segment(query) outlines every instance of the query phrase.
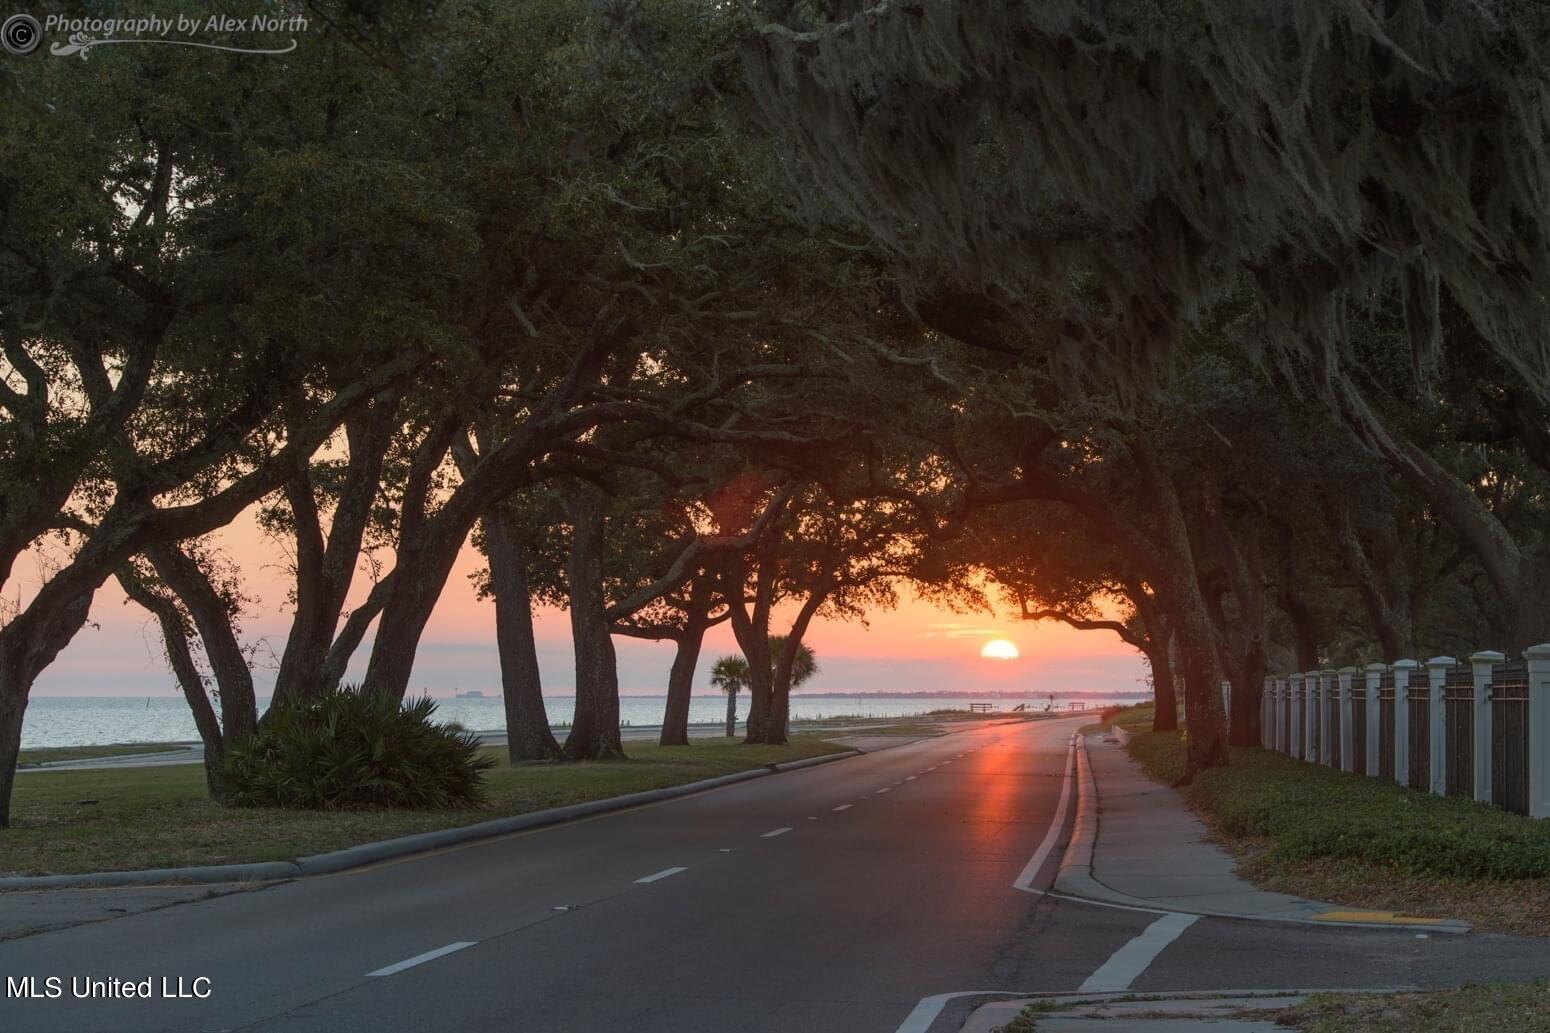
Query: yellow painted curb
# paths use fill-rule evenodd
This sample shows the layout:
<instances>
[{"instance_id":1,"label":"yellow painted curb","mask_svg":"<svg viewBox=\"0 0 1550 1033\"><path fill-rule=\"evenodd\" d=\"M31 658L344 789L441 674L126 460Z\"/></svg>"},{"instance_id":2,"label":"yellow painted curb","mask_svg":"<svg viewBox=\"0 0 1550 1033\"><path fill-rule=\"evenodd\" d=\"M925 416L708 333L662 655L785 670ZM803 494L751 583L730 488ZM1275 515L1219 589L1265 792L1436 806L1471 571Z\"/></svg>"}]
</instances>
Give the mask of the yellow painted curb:
<instances>
[{"instance_id":1,"label":"yellow painted curb","mask_svg":"<svg viewBox=\"0 0 1550 1033\"><path fill-rule=\"evenodd\" d=\"M1386 911L1331 911L1314 916L1317 921L1358 922L1380 924L1419 924L1430 925L1437 924L1442 920L1431 918L1401 915Z\"/></svg>"}]
</instances>

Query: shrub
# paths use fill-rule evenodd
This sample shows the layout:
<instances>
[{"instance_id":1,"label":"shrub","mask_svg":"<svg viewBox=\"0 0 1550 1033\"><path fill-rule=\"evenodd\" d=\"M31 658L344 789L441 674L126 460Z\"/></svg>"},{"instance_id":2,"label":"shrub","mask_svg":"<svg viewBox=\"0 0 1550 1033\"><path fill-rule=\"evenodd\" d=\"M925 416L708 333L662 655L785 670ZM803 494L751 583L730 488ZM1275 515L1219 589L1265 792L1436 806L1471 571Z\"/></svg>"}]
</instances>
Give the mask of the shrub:
<instances>
[{"instance_id":1,"label":"shrub","mask_svg":"<svg viewBox=\"0 0 1550 1033\"><path fill-rule=\"evenodd\" d=\"M391 696L347 687L312 700L270 709L256 733L233 745L226 760L227 800L236 805L335 810L396 807L446 809L475 807L484 804L482 773L495 765L495 759L480 754L477 739L470 733L434 721L435 703L427 697L401 704Z\"/></svg>"},{"instance_id":2,"label":"shrub","mask_svg":"<svg viewBox=\"0 0 1550 1033\"><path fill-rule=\"evenodd\" d=\"M1391 782L1342 772L1256 748L1233 748L1230 766L1201 772L1182 793L1221 833L1234 838L1262 838L1270 841L1269 860L1292 863L1325 858L1360 861L1429 877L1516 879L1550 877L1550 821L1532 819L1469 800L1414 792ZM1183 769L1183 742L1176 733L1147 733L1133 740L1129 751L1160 781L1171 782Z\"/></svg>"}]
</instances>

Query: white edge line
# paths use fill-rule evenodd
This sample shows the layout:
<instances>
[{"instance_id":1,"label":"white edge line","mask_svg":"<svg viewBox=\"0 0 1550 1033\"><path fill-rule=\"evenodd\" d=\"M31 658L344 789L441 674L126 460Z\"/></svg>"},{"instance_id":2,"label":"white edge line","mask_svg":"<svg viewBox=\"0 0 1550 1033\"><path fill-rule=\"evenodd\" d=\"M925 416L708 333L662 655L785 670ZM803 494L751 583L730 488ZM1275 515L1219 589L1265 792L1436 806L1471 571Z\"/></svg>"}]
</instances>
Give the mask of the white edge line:
<instances>
[{"instance_id":1,"label":"white edge line","mask_svg":"<svg viewBox=\"0 0 1550 1033\"><path fill-rule=\"evenodd\" d=\"M1068 746L1067 758L1061 793L1054 818L1042 842L1012 884L1013 888L1027 892L1040 892L1032 888L1031 883L1053 850L1064 828L1066 814L1069 808L1075 763L1076 742L1074 735Z\"/></svg>"},{"instance_id":2,"label":"white edge line","mask_svg":"<svg viewBox=\"0 0 1550 1033\"><path fill-rule=\"evenodd\" d=\"M1199 919L1196 914L1168 913L1155 920L1140 933L1121 947L1078 988L1078 993L1128 990L1131 985L1170 944Z\"/></svg>"},{"instance_id":3,"label":"white edge line","mask_svg":"<svg viewBox=\"0 0 1550 1033\"><path fill-rule=\"evenodd\" d=\"M392 975L438 958L476 945L477 941L459 941L435 949L368 973L367 977L383 977Z\"/></svg>"},{"instance_id":4,"label":"white edge line","mask_svg":"<svg viewBox=\"0 0 1550 1033\"><path fill-rule=\"evenodd\" d=\"M898 1028L896 1033L926 1033L949 1001L957 998L971 996L1021 996L1014 992L1004 991L962 991L958 992L938 994L922 998Z\"/></svg>"},{"instance_id":5,"label":"white edge line","mask_svg":"<svg viewBox=\"0 0 1550 1033\"><path fill-rule=\"evenodd\" d=\"M654 873L635 880L633 881L638 884L648 884L677 874L687 870L687 866L675 866Z\"/></svg>"}]
</instances>

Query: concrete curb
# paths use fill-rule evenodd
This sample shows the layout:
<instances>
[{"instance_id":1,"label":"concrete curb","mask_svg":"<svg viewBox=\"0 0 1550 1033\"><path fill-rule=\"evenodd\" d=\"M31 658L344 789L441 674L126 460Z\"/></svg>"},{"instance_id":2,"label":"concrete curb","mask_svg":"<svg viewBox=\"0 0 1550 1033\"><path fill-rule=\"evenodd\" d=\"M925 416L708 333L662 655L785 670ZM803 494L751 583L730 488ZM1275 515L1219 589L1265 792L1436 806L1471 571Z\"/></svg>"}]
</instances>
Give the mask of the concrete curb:
<instances>
[{"instance_id":1,"label":"concrete curb","mask_svg":"<svg viewBox=\"0 0 1550 1033\"><path fill-rule=\"evenodd\" d=\"M1134 734L1118 724L1111 724L1111 729L1112 733L1122 747L1127 747L1134 737Z\"/></svg>"},{"instance_id":2,"label":"concrete curb","mask_svg":"<svg viewBox=\"0 0 1550 1033\"><path fill-rule=\"evenodd\" d=\"M754 779L864 755L859 749L760 767L691 783L517 815L458 827L367 843L335 851L285 861L49 876L0 877L0 891L98 886L142 886L172 883L215 883L273 881L336 873L374 863L450 847L683 797Z\"/></svg>"},{"instance_id":3,"label":"concrete curb","mask_svg":"<svg viewBox=\"0 0 1550 1033\"><path fill-rule=\"evenodd\" d=\"M1130 895L1113 889L1092 875L1093 861L1099 829L1099 793L1087 755L1085 737L1079 737L1076 780L1078 799L1072 832L1051 889L1065 896L1160 914L1173 913L1256 921L1292 923L1320 927L1345 927L1395 929L1424 932L1468 933L1471 925L1458 920L1445 919L1434 922L1406 922L1349 920L1280 914L1250 914L1203 908L1184 908ZM1359 910L1328 905L1321 915L1351 914Z\"/></svg>"}]
</instances>

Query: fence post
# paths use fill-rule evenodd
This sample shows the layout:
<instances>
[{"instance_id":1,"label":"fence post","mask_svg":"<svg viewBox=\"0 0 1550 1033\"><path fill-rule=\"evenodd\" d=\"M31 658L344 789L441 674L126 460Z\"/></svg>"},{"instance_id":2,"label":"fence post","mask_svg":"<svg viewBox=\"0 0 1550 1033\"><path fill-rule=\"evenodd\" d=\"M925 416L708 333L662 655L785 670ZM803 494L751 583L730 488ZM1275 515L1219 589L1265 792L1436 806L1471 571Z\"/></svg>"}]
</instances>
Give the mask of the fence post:
<instances>
[{"instance_id":1,"label":"fence post","mask_svg":"<svg viewBox=\"0 0 1550 1033\"><path fill-rule=\"evenodd\" d=\"M1354 732L1353 679L1360 673L1357 668L1348 666L1340 669L1337 673L1339 681L1338 693L1340 720L1341 769L1348 772L1354 772Z\"/></svg>"},{"instance_id":2,"label":"fence post","mask_svg":"<svg viewBox=\"0 0 1550 1033\"><path fill-rule=\"evenodd\" d=\"M1330 717L1330 703L1338 699L1338 673L1332 669L1326 669L1320 672L1320 707L1319 711L1320 731L1320 762L1328 766L1333 766L1335 754L1332 724Z\"/></svg>"},{"instance_id":3,"label":"fence post","mask_svg":"<svg viewBox=\"0 0 1550 1033\"><path fill-rule=\"evenodd\" d=\"M1316 737L1318 729L1318 714L1320 707L1320 684L1318 671L1304 672L1303 682L1304 688L1304 748L1303 759L1314 763L1318 762L1321 743L1316 744Z\"/></svg>"},{"instance_id":4,"label":"fence post","mask_svg":"<svg viewBox=\"0 0 1550 1033\"><path fill-rule=\"evenodd\" d=\"M1269 749L1272 740L1273 730L1271 715L1272 679L1267 676L1262 686L1260 705L1261 737L1261 747Z\"/></svg>"},{"instance_id":5,"label":"fence post","mask_svg":"<svg viewBox=\"0 0 1550 1033\"><path fill-rule=\"evenodd\" d=\"M1380 705L1378 697L1381 678L1388 666L1381 663L1373 663L1366 666L1364 673L1366 681L1365 705L1366 709L1366 739L1365 746L1366 774L1371 777L1378 777L1380 769Z\"/></svg>"},{"instance_id":6,"label":"fence post","mask_svg":"<svg viewBox=\"0 0 1550 1033\"><path fill-rule=\"evenodd\" d=\"M1409 697L1408 692L1410 673L1421 665L1412 659L1401 659L1392 664L1395 684L1394 727L1394 777L1397 784L1407 787L1409 779Z\"/></svg>"},{"instance_id":7,"label":"fence post","mask_svg":"<svg viewBox=\"0 0 1550 1033\"><path fill-rule=\"evenodd\" d=\"M1456 665L1458 661L1454 657L1440 656L1429 659L1426 664L1429 676L1429 736L1430 790L1434 795L1445 796L1447 791L1446 708L1446 681L1448 669Z\"/></svg>"},{"instance_id":8,"label":"fence post","mask_svg":"<svg viewBox=\"0 0 1550 1033\"><path fill-rule=\"evenodd\" d=\"M1288 676L1289 708L1289 755L1300 759L1302 755L1302 745L1303 722L1298 712L1299 704L1301 698L1303 677L1301 673L1293 673Z\"/></svg>"},{"instance_id":9,"label":"fence post","mask_svg":"<svg viewBox=\"0 0 1550 1033\"><path fill-rule=\"evenodd\" d=\"M1529 647L1523 654L1527 668L1528 687L1529 757L1529 791L1528 808L1530 816L1537 818L1550 817L1550 643Z\"/></svg>"},{"instance_id":10,"label":"fence post","mask_svg":"<svg viewBox=\"0 0 1550 1033\"><path fill-rule=\"evenodd\" d=\"M1488 803L1492 802L1493 718L1493 666L1506 660L1503 653L1485 649L1470 655L1474 686L1472 705L1473 715L1473 794L1476 801Z\"/></svg>"},{"instance_id":11,"label":"fence post","mask_svg":"<svg viewBox=\"0 0 1550 1033\"><path fill-rule=\"evenodd\" d=\"M1224 719L1224 727L1230 737L1232 724L1231 699L1231 683L1227 680L1222 680L1219 685Z\"/></svg>"},{"instance_id":12,"label":"fence post","mask_svg":"<svg viewBox=\"0 0 1550 1033\"><path fill-rule=\"evenodd\" d=\"M1276 736L1274 747L1278 752L1290 753L1290 733L1286 717L1287 705L1289 698L1289 680L1285 678L1276 678L1275 683L1275 692Z\"/></svg>"}]
</instances>

